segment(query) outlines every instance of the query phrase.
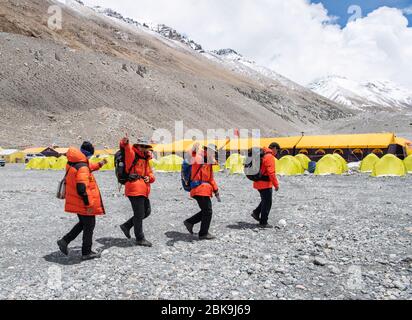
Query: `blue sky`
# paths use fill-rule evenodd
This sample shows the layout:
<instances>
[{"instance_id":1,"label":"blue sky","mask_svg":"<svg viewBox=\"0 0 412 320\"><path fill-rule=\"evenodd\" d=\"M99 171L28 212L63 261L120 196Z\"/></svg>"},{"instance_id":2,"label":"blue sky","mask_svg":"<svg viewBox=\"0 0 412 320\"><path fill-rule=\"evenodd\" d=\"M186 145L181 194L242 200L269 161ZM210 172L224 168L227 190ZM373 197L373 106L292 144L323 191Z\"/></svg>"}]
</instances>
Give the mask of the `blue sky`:
<instances>
[{"instance_id":1,"label":"blue sky","mask_svg":"<svg viewBox=\"0 0 412 320\"><path fill-rule=\"evenodd\" d=\"M348 19L353 15L348 12L349 7L353 5L358 5L362 10L362 16L365 16L374 10L380 7L385 6L401 9L412 7L412 0L311 0L312 3L322 3L329 13L331 15L338 17L337 23L343 27L347 25ZM408 15L404 15L409 19L409 26L412 26L412 14Z\"/></svg>"}]
</instances>

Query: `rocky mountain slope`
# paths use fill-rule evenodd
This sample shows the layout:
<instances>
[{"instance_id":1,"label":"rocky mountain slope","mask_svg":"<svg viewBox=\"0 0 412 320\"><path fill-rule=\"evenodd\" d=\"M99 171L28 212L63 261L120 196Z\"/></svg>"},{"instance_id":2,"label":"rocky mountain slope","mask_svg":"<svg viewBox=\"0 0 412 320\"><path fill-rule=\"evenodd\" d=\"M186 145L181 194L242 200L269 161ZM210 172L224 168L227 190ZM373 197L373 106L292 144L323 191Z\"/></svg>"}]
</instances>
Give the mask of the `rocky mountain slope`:
<instances>
[{"instance_id":1,"label":"rocky mountain slope","mask_svg":"<svg viewBox=\"0 0 412 320\"><path fill-rule=\"evenodd\" d=\"M353 111L296 85L291 86L289 80L259 73L239 72L218 61L206 57L195 43L164 28L156 31L145 25L105 15L74 1L70 2L70 7L60 4L63 10L63 29L57 30L48 29L49 7L59 2L43 0L8 0L2 2L0 9L0 58L2 67L0 73L0 145L18 147L55 144L63 145L79 143L82 139L90 139L100 146L114 146L120 136L127 132L132 136L151 135L155 129L162 128L174 130L174 121L183 120L186 128L196 128L202 130L217 128L261 129L263 135L281 135L296 134L304 130L316 130L332 120L353 116ZM249 69L253 71L253 67L245 65Z\"/></svg>"}]
</instances>

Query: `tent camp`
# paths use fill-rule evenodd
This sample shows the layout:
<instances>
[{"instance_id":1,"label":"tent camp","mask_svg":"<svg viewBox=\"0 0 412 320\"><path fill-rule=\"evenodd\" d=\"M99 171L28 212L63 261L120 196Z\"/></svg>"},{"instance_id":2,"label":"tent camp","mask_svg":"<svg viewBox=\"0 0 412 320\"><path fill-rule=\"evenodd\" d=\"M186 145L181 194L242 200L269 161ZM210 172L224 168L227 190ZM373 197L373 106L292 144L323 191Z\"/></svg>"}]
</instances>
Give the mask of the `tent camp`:
<instances>
[{"instance_id":1,"label":"tent camp","mask_svg":"<svg viewBox=\"0 0 412 320\"><path fill-rule=\"evenodd\" d=\"M406 168L404 162L397 157L391 154L388 154L383 157L377 162L376 163L373 169L372 174L373 177L394 176L405 176L406 174Z\"/></svg>"},{"instance_id":2,"label":"tent camp","mask_svg":"<svg viewBox=\"0 0 412 320\"><path fill-rule=\"evenodd\" d=\"M183 158L176 155L171 155L160 158L156 166L156 170L160 172L180 172L183 161Z\"/></svg>"},{"instance_id":3,"label":"tent camp","mask_svg":"<svg viewBox=\"0 0 412 320\"><path fill-rule=\"evenodd\" d=\"M243 156L239 154L232 154L226 161L225 165L225 169L229 171L230 174L243 174L244 172L244 166L245 156Z\"/></svg>"},{"instance_id":4,"label":"tent camp","mask_svg":"<svg viewBox=\"0 0 412 320\"><path fill-rule=\"evenodd\" d=\"M295 156L295 157L301 164L304 169L304 170L308 170L309 162L311 161L309 157L302 153Z\"/></svg>"},{"instance_id":5,"label":"tent camp","mask_svg":"<svg viewBox=\"0 0 412 320\"><path fill-rule=\"evenodd\" d=\"M316 166L315 175L329 175L333 174L340 175L344 173L344 169L342 163L338 158L333 155L329 154L328 154L324 156L323 156L321 160L319 160Z\"/></svg>"},{"instance_id":6,"label":"tent camp","mask_svg":"<svg viewBox=\"0 0 412 320\"><path fill-rule=\"evenodd\" d=\"M279 160L277 164L276 173L280 175L284 175L288 176L295 175L299 175L304 173L304 169L301 164L299 160L292 156L284 156Z\"/></svg>"},{"instance_id":7,"label":"tent camp","mask_svg":"<svg viewBox=\"0 0 412 320\"><path fill-rule=\"evenodd\" d=\"M408 173L412 173L412 155L409 155L404 161L405 166Z\"/></svg>"},{"instance_id":8,"label":"tent camp","mask_svg":"<svg viewBox=\"0 0 412 320\"><path fill-rule=\"evenodd\" d=\"M360 166L360 171L364 173L370 173L372 172L375 165L379 160L379 158L376 154L372 153L373 154L370 154L363 159Z\"/></svg>"}]
</instances>

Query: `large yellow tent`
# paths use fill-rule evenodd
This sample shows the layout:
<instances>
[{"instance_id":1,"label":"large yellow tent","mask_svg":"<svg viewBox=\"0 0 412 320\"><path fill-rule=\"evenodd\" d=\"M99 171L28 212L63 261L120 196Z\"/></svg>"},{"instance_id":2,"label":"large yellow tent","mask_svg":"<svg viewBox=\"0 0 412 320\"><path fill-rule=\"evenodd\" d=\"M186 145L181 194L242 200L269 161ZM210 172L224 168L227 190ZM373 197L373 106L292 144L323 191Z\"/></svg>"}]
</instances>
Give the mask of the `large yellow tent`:
<instances>
[{"instance_id":1,"label":"large yellow tent","mask_svg":"<svg viewBox=\"0 0 412 320\"><path fill-rule=\"evenodd\" d=\"M296 147L298 149L335 149L348 148L352 149L361 148L386 148L391 144L395 143L395 137L393 133L382 133L380 134L359 134L337 135L313 136L304 136L299 142Z\"/></svg>"},{"instance_id":2,"label":"large yellow tent","mask_svg":"<svg viewBox=\"0 0 412 320\"><path fill-rule=\"evenodd\" d=\"M230 174L243 174L244 172L244 166L245 156L243 156L239 154L232 154L226 161L225 165L225 169L229 171Z\"/></svg>"},{"instance_id":3,"label":"large yellow tent","mask_svg":"<svg viewBox=\"0 0 412 320\"><path fill-rule=\"evenodd\" d=\"M51 160L45 157L43 158L34 158L30 160L27 164L25 169L28 170L50 170L52 167L52 163L55 163L55 159L51 159Z\"/></svg>"},{"instance_id":4,"label":"large yellow tent","mask_svg":"<svg viewBox=\"0 0 412 320\"><path fill-rule=\"evenodd\" d=\"M378 161L375 165L373 169L372 174L373 177L392 176L405 176L406 174L406 168L404 162L392 154L387 154Z\"/></svg>"},{"instance_id":5,"label":"large yellow tent","mask_svg":"<svg viewBox=\"0 0 412 320\"><path fill-rule=\"evenodd\" d=\"M176 155L171 155L160 158L156 166L156 170L162 172L179 172L181 171L181 167L184 159L183 158Z\"/></svg>"},{"instance_id":6,"label":"large yellow tent","mask_svg":"<svg viewBox=\"0 0 412 320\"><path fill-rule=\"evenodd\" d=\"M360 167L360 171L366 173L370 173L372 172L375 165L379 160L379 158L376 154L372 153L371 153L362 160Z\"/></svg>"},{"instance_id":7,"label":"large yellow tent","mask_svg":"<svg viewBox=\"0 0 412 320\"><path fill-rule=\"evenodd\" d=\"M346 161L343 157L336 153L334 153L333 156L338 160L341 162L343 172L348 172L349 168L348 169L348 165Z\"/></svg>"},{"instance_id":8,"label":"large yellow tent","mask_svg":"<svg viewBox=\"0 0 412 320\"><path fill-rule=\"evenodd\" d=\"M284 156L279 160L277 164L276 173L280 175L284 175L288 176L295 175L299 175L304 173L304 169L301 164L299 160L292 156Z\"/></svg>"},{"instance_id":9,"label":"large yellow tent","mask_svg":"<svg viewBox=\"0 0 412 320\"><path fill-rule=\"evenodd\" d=\"M307 156L304 154L299 154L294 157L301 163L302 167L306 170L308 170L309 162L311 162L311 159Z\"/></svg>"},{"instance_id":10,"label":"large yellow tent","mask_svg":"<svg viewBox=\"0 0 412 320\"><path fill-rule=\"evenodd\" d=\"M408 173L412 173L412 155L410 155L406 158L405 158L404 162L406 169Z\"/></svg>"},{"instance_id":11,"label":"large yellow tent","mask_svg":"<svg viewBox=\"0 0 412 320\"><path fill-rule=\"evenodd\" d=\"M328 175L332 174L341 175L344 171L342 163L338 158L330 154L327 154L318 161L316 166L315 175Z\"/></svg>"}]
</instances>

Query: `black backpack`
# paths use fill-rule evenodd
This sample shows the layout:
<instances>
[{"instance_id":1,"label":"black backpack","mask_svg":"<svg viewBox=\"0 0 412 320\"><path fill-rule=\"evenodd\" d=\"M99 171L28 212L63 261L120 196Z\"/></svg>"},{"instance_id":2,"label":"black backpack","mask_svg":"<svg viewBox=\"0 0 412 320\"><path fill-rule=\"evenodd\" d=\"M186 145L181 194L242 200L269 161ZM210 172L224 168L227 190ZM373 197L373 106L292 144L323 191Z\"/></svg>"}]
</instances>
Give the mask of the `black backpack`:
<instances>
[{"instance_id":1,"label":"black backpack","mask_svg":"<svg viewBox=\"0 0 412 320\"><path fill-rule=\"evenodd\" d=\"M137 155L137 153L131 167L127 171L125 167L126 163L125 156L125 152L123 148L122 148L118 151L117 151L114 157L115 170L115 174L119 184L124 185L129 181L131 180L129 172L130 173L132 169L137 163L139 159L141 159L142 158ZM129 173L126 172L128 171Z\"/></svg>"},{"instance_id":2,"label":"black backpack","mask_svg":"<svg viewBox=\"0 0 412 320\"><path fill-rule=\"evenodd\" d=\"M264 149L260 148L253 148L248 150L248 156L245 161L244 168L244 172L247 178L250 180L255 182L260 181L270 181L270 178L261 174L261 168L263 160L265 153Z\"/></svg>"}]
</instances>

